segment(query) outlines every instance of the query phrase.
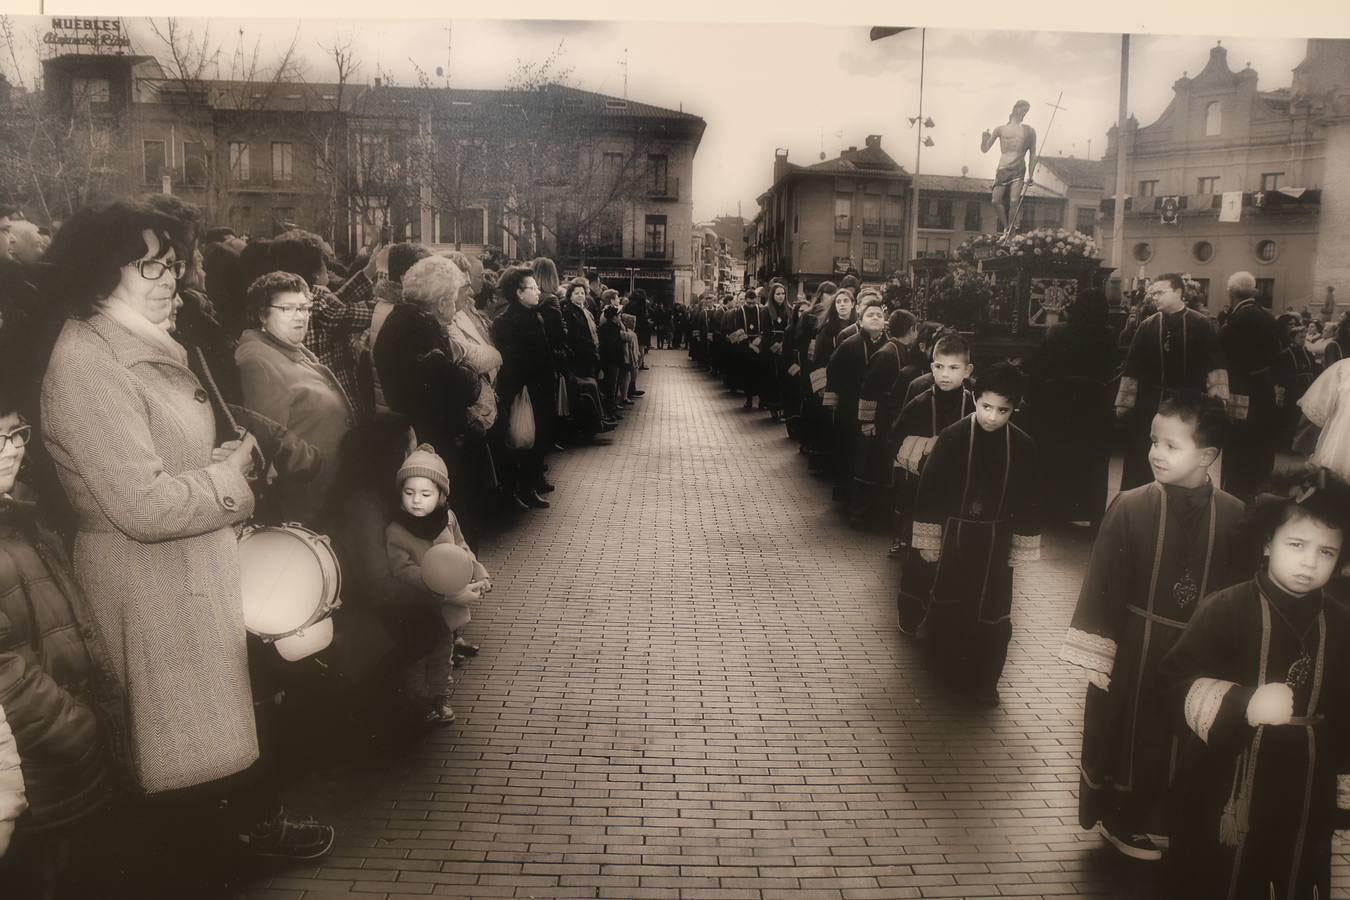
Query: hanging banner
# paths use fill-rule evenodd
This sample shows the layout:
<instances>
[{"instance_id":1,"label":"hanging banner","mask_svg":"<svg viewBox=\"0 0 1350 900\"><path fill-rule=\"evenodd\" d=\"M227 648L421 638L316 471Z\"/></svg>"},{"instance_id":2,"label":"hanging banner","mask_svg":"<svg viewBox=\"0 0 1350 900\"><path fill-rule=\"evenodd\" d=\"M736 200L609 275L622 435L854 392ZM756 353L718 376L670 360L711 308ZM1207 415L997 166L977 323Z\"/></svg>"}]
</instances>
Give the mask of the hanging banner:
<instances>
[{"instance_id":1,"label":"hanging banner","mask_svg":"<svg viewBox=\"0 0 1350 900\"><path fill-rule=\"evenodd\" d=\"M1218 222L1238 223L1241 219L1243 193L1238 191L1223 192Z\"/></svg>"}]
</instances>

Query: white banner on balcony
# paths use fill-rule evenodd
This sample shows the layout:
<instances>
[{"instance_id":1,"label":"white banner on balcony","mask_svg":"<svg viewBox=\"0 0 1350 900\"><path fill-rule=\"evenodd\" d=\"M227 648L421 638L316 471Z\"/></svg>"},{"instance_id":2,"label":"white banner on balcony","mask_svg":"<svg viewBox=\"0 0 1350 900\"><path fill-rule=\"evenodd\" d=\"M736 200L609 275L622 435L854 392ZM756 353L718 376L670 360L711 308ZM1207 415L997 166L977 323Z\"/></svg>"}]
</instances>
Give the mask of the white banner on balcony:
<instances>
[{"instance_id":1,"label":"white banner on balcony","mask_svg":"<svg viewBox=\"0 0 1350 900\"><path fill-rule=\"evenodd\" d=\"M1236 223L1240 221L1241 217L1243 192L1239 191L1227 191L1222 194L1220 213L1218 221Z\"/></svg>"}]
</instances>

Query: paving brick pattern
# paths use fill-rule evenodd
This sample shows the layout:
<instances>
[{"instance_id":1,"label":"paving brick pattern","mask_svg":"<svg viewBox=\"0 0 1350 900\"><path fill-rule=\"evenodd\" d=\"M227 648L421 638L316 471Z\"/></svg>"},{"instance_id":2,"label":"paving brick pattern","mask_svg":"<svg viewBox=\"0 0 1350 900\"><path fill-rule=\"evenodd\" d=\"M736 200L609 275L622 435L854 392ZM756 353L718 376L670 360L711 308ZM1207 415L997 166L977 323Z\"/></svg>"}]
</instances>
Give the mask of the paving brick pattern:
<instances>
[{"instance_id":1,"label":"paving brick pattern","mask_svg":"<svg viewBox=\"0 0 1350 900\"><path fill-rule=\"evenodd\" d=\"M483 653L461 672L454 701L460 724L430 733L409 754L312 801L340 830L331 856L259 881L246 896L263 898L379 897L700 898L1159 897L1152 870L1115 859L1077 825L1076 794L1082 679L1054 655L1071 610L1088 544L1083 536L1052 535L1043 560L1018 574L1014 640L998 710L974 710L953 701L929 684L915 647L895 631L893 600L899 568L885 557L888 539L847 530L829 504L829 484L811 476L782 429L688 365L683 352L655 353L642 385L647 391L607 447L575 449L552 460L553 509L530 514L482 553L496 588L470 628ZM1350 882L1350 863L1340 855L1337 881Z\"/></svg>"}]
</instances>

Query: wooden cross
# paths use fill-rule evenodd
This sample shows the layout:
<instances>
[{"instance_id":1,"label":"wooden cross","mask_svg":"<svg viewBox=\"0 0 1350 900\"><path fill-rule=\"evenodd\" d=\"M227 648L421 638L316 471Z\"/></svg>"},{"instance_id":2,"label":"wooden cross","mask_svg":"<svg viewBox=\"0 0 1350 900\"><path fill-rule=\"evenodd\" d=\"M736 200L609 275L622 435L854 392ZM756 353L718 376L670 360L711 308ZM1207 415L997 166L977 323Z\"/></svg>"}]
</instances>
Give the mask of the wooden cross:
<instances>
[{"instance_id":1,"label":"wooden cross","mask_svg":"<svg viewBox=\"0 0 1350 900\"><path fill-rule=\"evenodd\" d=\"M1062 100L1063 95L1061 91L1057 100L1053 103L1047 102L1047 105L1058 111L1067 111L1067 109L1059 105L1059 101Z\"/></svg>"}]
</instances>

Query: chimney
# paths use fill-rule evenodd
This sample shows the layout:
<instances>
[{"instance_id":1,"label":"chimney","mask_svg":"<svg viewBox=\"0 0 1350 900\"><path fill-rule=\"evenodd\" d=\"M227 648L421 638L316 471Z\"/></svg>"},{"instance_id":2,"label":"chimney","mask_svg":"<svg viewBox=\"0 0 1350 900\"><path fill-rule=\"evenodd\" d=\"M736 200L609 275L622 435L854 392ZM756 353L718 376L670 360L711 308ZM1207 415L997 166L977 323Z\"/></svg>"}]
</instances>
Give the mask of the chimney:
<instances>
[{"instance_id":1,"label":"chimney","mask_svg":"<svg viewBox=\"0 0 1350 900\"><path fill-rule=\"evenodd\" d=\"M788 158L788 148L776 148L775 153L773 175L773 182L777 183L789 169Z\"/></svg>"},{"instance_id":2,"label":"chimney","mask_svg":"<svg viewBox=\"0 0 1350 900\"><path fill-rule=\"evenodd\" d=\"M881 147L882 135L873 134L866 137L865 144L868 149L880 149Z\"/></svg>"}]
</instances>

